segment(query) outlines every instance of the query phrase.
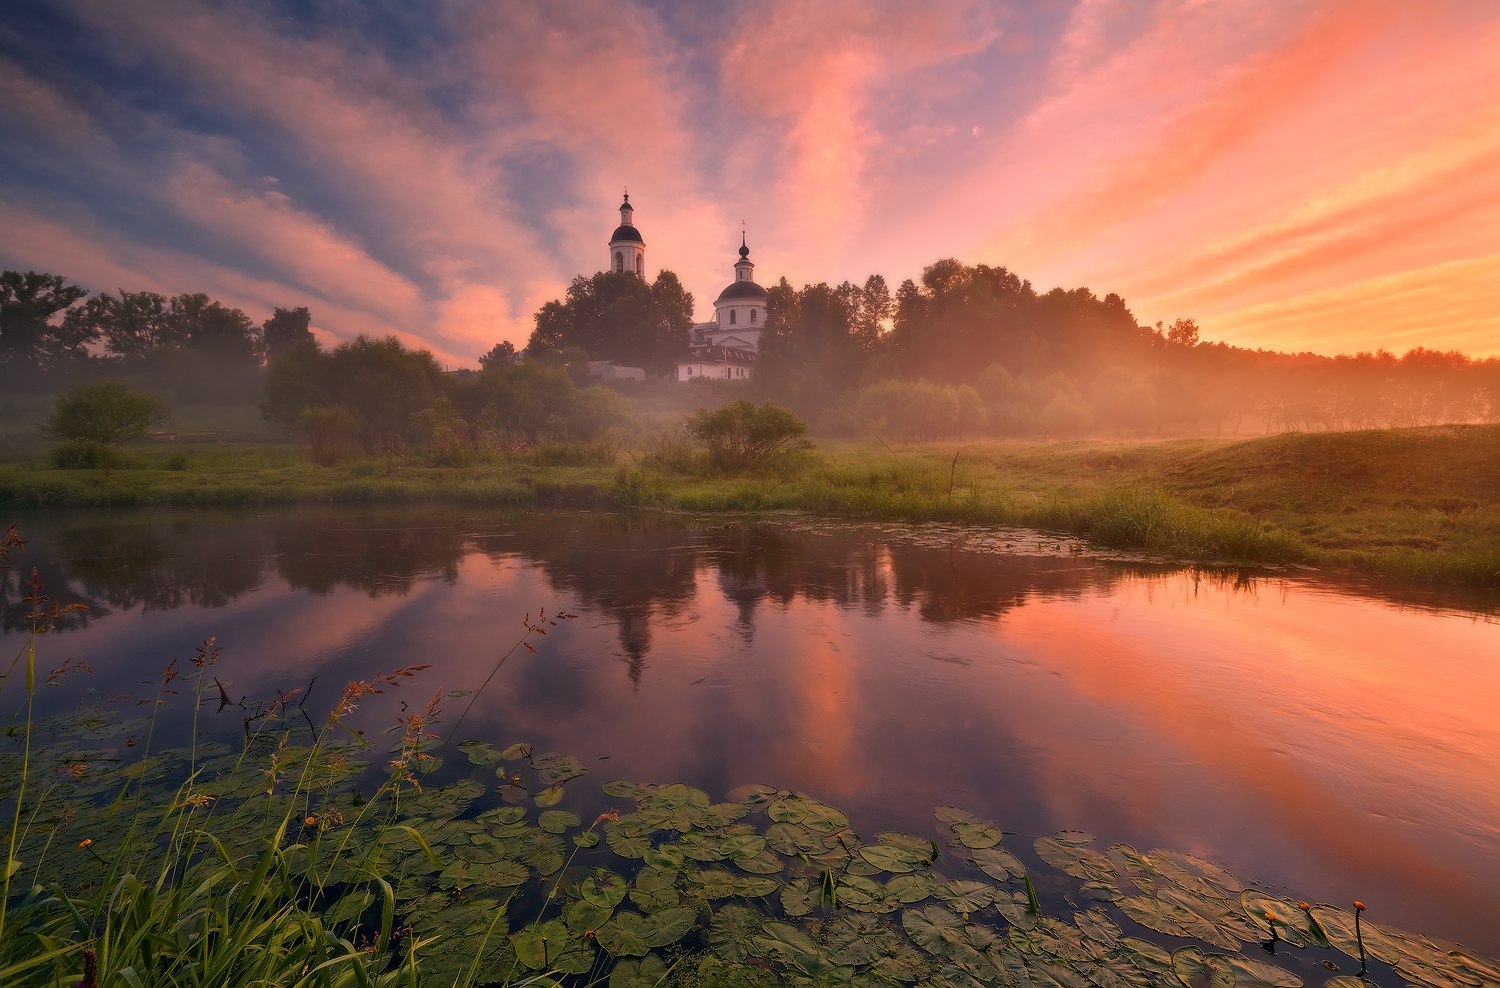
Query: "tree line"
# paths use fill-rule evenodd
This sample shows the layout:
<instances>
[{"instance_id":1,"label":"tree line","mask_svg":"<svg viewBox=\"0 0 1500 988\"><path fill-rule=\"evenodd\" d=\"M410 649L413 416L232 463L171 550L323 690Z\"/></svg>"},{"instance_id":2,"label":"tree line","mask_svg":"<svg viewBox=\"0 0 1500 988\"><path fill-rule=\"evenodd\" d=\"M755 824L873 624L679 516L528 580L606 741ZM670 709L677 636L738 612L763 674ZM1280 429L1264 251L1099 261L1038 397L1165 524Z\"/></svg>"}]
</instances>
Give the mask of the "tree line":
<instances>
[{"instance_id":1,"label":"tree line","mask_svg":"<svg viewBox=\"0 0 1500 988\"><path fill-rule=\"evenodd\" d=\"M0 379L10 386L56 387L57 382L123 375L194 398L256 395L265 362L301 341L312 339L308 308L276 308L271 316L257 325L243 312L199 292L169 296L147 291L93 294L58 275L34 272L0 271Z\"/></svg>"}]
</instances>

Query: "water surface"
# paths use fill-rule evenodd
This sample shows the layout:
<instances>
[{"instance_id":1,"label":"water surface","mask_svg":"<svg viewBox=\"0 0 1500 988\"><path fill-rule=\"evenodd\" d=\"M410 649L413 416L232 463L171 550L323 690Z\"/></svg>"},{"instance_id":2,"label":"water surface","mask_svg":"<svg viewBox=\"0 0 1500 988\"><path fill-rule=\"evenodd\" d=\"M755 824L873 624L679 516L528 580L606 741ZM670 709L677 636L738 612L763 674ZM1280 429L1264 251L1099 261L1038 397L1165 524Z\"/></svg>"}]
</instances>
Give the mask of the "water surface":
<instances>
[{"instance_id":1,"label":"water surface","mask_svg":"<svg viewBox=\"0 0 1500 988\"><path fill-rule=\"evenodd\" d=\"M956 804L1029 839L1071 826L1112 842L1192 851L1283 895L1336 903L1365 900L1375 921L1461 941L1493 956L1500 944L1500 626L1492 600L1399 599L1301 574L1246 575L1096 558L1068 539L1013 531L572 513L508 514L345 509L242 513L148 512L44 513L17 519L29 544L0 582L0 621L11 652L25 623L22 580L33 564L53 597L88 605L42 641L43 665L69 657L90 663L95 673L43 694L49 710L147 691L171 659L183 664L210 635L224 650L216 672L230 698L251 703L300 687L310 710L324 712L347 681L418 663L432 666L398 690L366 701L377 723L438 692L450 724L466 701L446 693L477 686L540 611L577 613L512 658L463 724L461 735L576 754L592 769L586 780L686 781L717 794L749 781L801 790L844 809L863 835L886 829L934 834L933 807ZM243 715L232 706L209 729L238 734Z\"/></svg>"}]
</instances>

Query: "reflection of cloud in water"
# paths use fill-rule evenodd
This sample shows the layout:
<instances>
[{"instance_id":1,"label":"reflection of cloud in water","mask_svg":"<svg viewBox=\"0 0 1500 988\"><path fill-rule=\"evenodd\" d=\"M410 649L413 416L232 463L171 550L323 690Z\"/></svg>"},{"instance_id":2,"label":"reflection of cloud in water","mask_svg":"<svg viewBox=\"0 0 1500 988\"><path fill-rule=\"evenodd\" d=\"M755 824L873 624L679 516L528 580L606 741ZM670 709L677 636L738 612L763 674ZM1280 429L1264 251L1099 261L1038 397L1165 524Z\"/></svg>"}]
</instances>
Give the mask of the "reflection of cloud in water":
<instances>
[{"instance_id":1,"label":"reflection of cloud in water","mask_svg":"<svg viewBox=\"0 0 1500 988\"><path fill-rule=\"evenodd\" d=\"M400 700L423 701L432 691L476 688L522 633L521 615L566 608L581 616L550 629L535 655L519 649L465 721L464 735L570 751L599 769L578 792L613 777L689 781L719 792L748 781L796 787L839 803L866 827L930 831L933 805L958 804L1028 834L1072 825L1148 846L1179 846L1324 898L1381 897L1397 923L1427 927L1426 914L1471 939L1475 906L1500 908L1484 877L1500 874L1500 728L1493 718L1500 668L1479 658L1500 654L1500 626L1451 614L1372 601L1284 577L1250 578L1240 572L1107 564L1036 538L1022 557L1011 534L831 524L699 523L680 517L367 511L141 515L125 532L136 558L154 567L136 592L120 563L91 557L86 524L59 538L38 518L36 552L63 585L94 587L127 605L54 639L129 687L210 634L219 635L236 688L263 695L318 675L317 699L329 703L346 681L407 664L430 663L434 669L362 710L383 731ZM223 551L245 557L216 573L214 528L229 528ZM445 697L449 725L468 698Z\"/></svg>"}]
</instances>

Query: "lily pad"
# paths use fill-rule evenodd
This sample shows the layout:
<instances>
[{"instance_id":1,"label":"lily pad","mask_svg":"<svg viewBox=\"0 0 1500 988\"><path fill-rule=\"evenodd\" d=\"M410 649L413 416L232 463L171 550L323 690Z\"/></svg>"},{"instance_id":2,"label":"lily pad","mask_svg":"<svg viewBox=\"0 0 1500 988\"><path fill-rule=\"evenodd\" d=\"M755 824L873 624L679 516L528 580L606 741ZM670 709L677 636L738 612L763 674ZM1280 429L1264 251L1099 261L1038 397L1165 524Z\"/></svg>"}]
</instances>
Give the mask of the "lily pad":
<instances>
[{"instance_id":1,"label":"lily pad","mask_svg":"<svg viewBox=\"0 0 1500 988\"><path fill-rule=\"evenodd\" d=\"M1197 947L1189 946L1174 951L1172 955L1174 973L1185 988L1199 988L1206 985L1210 988L1301 988L1303 982L1301 978L1275 965L1236 954L1206 954Z\"/></svg>"},{"instance_id":2,"label":"lily pad","mask_svg":"<svg viewBox=\"0 0 1500 988\"><path fill-rule=\"evenodd\" d=\"M760 932L763 917L748 907L738 904L728 904L715 911L707 935L708 948L716 955L726 960L738 962L743 960L748 954L747 947L751 938Z\"/></svg>"},{"instance_id":3,"label":"lily pad","mask_svg":"<svg viewBox=\"0 0 1500 988\"><path fill-rule=\"evenodd\" d=\"M1011 853L999 847L976 849L973 853L974 864L985 874L994 879L1003 882L1024 876L1026 872L1025 866Z\"/></svg>"},{"instance_id":4,"label":"lily pad","mask_svg":"<svg viewBox=\"0 0 1500 988\"><path fill-rule=\"evenodd\" d=\"M595 870L580 883L580 895L584 901L601 908L613 909L624 899L628 889L627 883L619 876L610 871L601 868Z\"/></svg>"},{"instance_id":5,"label":"lily pad","mask_svg":"<svg viewBox=\"0 0 1500 988\"><path fill-rule=\"evenodd\" d=\"M611 973L608 983L608 988L658 988L666 982L667 970L661 958L653 954L640 959L624 958L618 961Z\"/></svg>"},{"instance_id":6,"label":"lily pad","mask_svg":"<svg viewBox=\"0 0 1500 988\"><path fill-rule=\"evenodd\" d=\"M1035 850L1042 859L1054 867L1073 877L1096 883L1106 884L1114 882L1115 868L1105 854L1087 846L1087 841L1080 840L1076 832L1065 831L1051 837L1038 838L1034 843ZM1070 839L1064 839L1062 834L1068 834Z\"/></svg>"}]
</instances>

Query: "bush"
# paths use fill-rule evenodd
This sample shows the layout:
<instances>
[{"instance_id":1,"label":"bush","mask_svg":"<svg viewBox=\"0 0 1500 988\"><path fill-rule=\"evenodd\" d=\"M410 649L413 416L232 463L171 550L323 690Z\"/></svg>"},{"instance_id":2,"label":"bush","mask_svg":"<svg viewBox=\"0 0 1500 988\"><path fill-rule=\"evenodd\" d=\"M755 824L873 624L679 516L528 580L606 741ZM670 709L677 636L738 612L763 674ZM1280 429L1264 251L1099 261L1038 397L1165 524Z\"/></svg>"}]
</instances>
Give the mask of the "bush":
<instances>
[{"instance_id":1,"label":"bush","mask_svg":"<svg viewBox=\"0 0 1500 988\"><path fill-rule=\"evenodd\" d=\"M74 443L117 445L143 436L151 427L167 419L166 408L160 399L134 390L116 380L80 385L60 398L43 430L48 437Z\"/></svg>"},{"instance_id":2,"label":"bush","mask_svg":"<svg viewBox=\"0 0 1500 988\"><path fill-rule=\"evenodd\" d=\"M768 401L757 407L744 398L716 409L699 411L684 421L685 434L706 448L711 462L717 469L728 472L764 467L810 445L802 437L806 431L806 425L785 408Z\"/></svg>"},{"instance_id":3,"label":"bush","mask_svg":"<svg viewBox=\"0 0 1500 988\"><path fill-rule=\"evenodd\" d=\"M97 442L80 441L60 445L50 450L50 459L53 466L58 469L116 469L125 467L128 461L121 450L113 446Z\"/></svg>"}]
</instances>

